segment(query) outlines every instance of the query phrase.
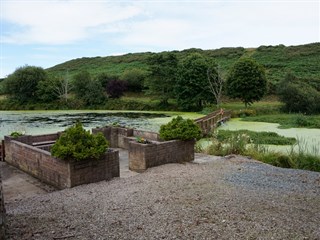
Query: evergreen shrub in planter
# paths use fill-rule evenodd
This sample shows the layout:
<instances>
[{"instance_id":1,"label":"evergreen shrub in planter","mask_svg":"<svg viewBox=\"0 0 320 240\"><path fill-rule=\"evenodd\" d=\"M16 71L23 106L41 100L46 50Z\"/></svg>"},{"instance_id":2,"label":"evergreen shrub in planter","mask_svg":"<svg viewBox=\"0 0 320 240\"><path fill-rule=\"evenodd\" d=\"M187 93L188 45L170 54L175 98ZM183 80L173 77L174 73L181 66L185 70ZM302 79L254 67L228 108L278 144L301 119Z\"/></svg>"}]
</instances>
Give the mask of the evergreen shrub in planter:
<instances>
[{"instance_id":1,"label":"evergreen shrub in planter","mask_svg":"<svg viewBox=\"0 0 320 240\"><path fill-rule=\"evenodd\" d=\"M99 159L104 155L108 148L108 143L102 133L100 133L93 135L89 131L85 130L80 122L78 122L73 126L69 127L60 137L52 147L51 152L52 156L65 160L74 160L78 161Z\"/></svg>"},{"instance_id":2,"label":"evergreen shrub in planter","mask_svg":"<svg viewBox=\"0 0 320 240\"><path fill-rule=\"evenodd\" d=\"M175 118L174 118L169 122L166 124L161 126L160 128L159 135L160 133L160 138L167 141L170 140L182 140L184 141L189 140L200 139L202 135L200 127L194 123L195 122L189 119L184 119L180 116L179 116Z\"/></svg>"}]
</instances>

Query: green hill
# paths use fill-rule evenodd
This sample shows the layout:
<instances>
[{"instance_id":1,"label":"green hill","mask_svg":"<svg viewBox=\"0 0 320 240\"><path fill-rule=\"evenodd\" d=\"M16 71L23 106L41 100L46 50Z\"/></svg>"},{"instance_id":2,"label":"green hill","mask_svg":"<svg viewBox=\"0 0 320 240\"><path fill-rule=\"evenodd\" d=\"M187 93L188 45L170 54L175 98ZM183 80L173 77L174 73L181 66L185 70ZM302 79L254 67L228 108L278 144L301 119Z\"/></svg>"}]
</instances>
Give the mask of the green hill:
<instances>
[{"instance_id":1,"label":"green hill","mask_svg":"<svg viewBox=\"0 0 320 240\"><path fill-rule=\"evenodd\" d=\"M313 43L303 45L287 47L283 45L271 46L261 46L257 48L223 48L212 50L203 50L194 48L181 51L173 51L180 60L192 52L198 52L211 57L219 64L224 74L227 73L234 62L243 56L250 56L266 68L267 77L271 84L273 85L283 78L287 72L291 72L298 77L304 79L320 79L320 43ZM47 69L48 73L59 74L64 74L68 71L71 76L83 70L89 71L93 76L103 72L113 75L119 76L127 69L137 68L148 71L148 64L147 59L152 55L157 53L146 52L144 53L132 53L120 56L116 56L98 57L74 59Z\"/></svg>"}]
</instances>

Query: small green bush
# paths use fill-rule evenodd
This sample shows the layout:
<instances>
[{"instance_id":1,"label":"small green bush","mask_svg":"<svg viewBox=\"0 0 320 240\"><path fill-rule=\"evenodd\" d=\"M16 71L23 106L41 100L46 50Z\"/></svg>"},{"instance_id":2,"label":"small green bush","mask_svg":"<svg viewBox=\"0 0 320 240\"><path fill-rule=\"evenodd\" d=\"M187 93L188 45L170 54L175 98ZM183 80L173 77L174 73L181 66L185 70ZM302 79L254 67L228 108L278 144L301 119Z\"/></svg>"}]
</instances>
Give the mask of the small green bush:
<instances>
[{"instance_id":1,"label":"small green bush","mask_svg":"<svg viewBox=\"0 0 320 240\"><path fill-rule=\"evenodd\" d=\"M103 156L106 151L108 147L108 143L104 136L100 133L94 135L90 134L90 132L85 130L80 122L78 122L73 126L72 126L65 131L51 148L51 152L52 156L65 160L74 160L78 161L85 160L91 160L98 159Z\"/></svg>"},{"instance_id":2,"label":"small green bush","mask_svg":"<svg viewBox=\"0 0 320 240\"><path fill-rule=\"evenodd\" d=\"M184 119L180 116L174 118L168 123L160 127L160 138L164 140L171 140L175 139L180 140L185 140L200 139L202 134L199 126L195 124L192 120L188 119Z\"/></svg>"},{"instance_id":3,"label":"small green bush","mask_svg":"<svg viewBox=\"0 0 320 240\"><path fill-rule=\"evenodd\" d=\"M318 156L313 155L309 153L301 153L297 154L291 154L292 158L294 158L295 162L296 162L297 168L307 170L315 171L320 172L320 157Z\"/></svg>"},{"instance_id":4,"label":"small green bush","mask_svg":"<svg viewBox=\"0 0 320 240\"><path fill-rule=\"evenodd\" d=\"M16 132L13 132L9 135L15 138L20 137L18 136L23 136L24 134L20 132L14 131Z\"/></svg>"}]
</instances>

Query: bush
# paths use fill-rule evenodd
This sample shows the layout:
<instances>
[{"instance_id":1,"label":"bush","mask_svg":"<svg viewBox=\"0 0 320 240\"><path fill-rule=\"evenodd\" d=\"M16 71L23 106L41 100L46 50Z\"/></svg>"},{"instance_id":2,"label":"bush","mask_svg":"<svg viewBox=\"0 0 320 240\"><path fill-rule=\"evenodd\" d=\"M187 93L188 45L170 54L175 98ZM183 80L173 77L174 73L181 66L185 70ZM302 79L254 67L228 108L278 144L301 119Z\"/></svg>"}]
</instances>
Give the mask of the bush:
<instances>
[{"instance_id":1,"label":"bush","mask_svg":"<svg viewBox=\"0 0 320 240\"><path fill-rule=\"evenodd\" d=\"M195 124L192 120L188 119L184 119L180 116L174 118L168 123L160 127L160 138L164 140L172 140L174 139L183 140L200 139L202 134L200 129L198 125Z\"/></svg>"},{"instance_id":2,"label":"bush","mask_svg":"<svg viewBox=\"0 0 320 240\"><path fill-rule=\"evenodd\" d=\"M108 147L108 143L104 136L100 133L94 135L90 134L90 132L85 130L80 122L78 122L73 126L72 126L66 130L52 147L51 152L53 156L65 160L74 160L78 161L85 160L91 160L98 159L103 156L106 151Z\"/></svg>"},{"instance_id":3,"label":"bush","mask_svg":"<svg viewBox=\"0 0 320 240\"><path fill-rule=\"evenodd\" d=\"M17 131L13 132L9 135L15 138L16 138L20 136L21 136L25 135L21 132L20 132Z\"/></svg>"},{"instance_id":4,"label":"bush","mask_svg":"<svg viewBox=\"0 0 320 240\"><path fill-rule=\"evenodd\" d=\"M292 75L288 74L284 80L279 83L278 92L280 100L285 104L284 110L288 112L292 112L308 114L315 114L320 112L320 108L318 104L320 100L320 93L317 89L310 85L304 82L300 81Z\"/></svg>"},{"instance_id":5,"label":"bush","mask_svg":"<svg viewBox=\"0 0 320 240\"><path fill-rule=\"evenodd\" d=\"M119 98L123 95L127 88L126 83L126 82L119 80L112 80L108 82L107 85L106 89L109 97L112 98Z\"/></svg>"}]
</instances>

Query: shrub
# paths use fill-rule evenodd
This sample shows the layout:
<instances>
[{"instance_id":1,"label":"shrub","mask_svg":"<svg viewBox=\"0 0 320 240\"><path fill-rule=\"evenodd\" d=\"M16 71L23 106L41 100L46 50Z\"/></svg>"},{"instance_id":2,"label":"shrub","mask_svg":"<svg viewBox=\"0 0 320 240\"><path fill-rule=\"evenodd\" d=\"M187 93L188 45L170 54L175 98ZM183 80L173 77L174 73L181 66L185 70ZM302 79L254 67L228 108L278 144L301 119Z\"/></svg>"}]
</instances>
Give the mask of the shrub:
<instances>
[{"instance_id":1,"label":"shrub","mask_svg":"<svg viewBox=\"0 0 320 240\"><path fill-rule=\"evenodd\" d=\"M78 122L73 126L72 126L65 131L60 137L54 145L53 145L51 150L52 156L65 160L72 160L72 159L77 161L98 159L103 156L106 151L108 147L108 143L104 136L100 133L94 135L90 134L90 132L85 130L80 122Z\"/></svg>"},{"instance_id":2,"label":"shrub","mask_svg":"<svg viewBox=\"0 0 320 240\"><path fill-rule=\"evenodd\" d=\"M20 137L18 136L23 136L24 134L25 133L14 131L16 132L13 132L9 135L15 138Z\"/></svg>"},{"instance_id":3,"label":"shrub","mask_svg":"<svg viewBox=\"0 0 320 240\"><path fill-rule=\"evenodd\" d=\"M183 140L200 139L202 134L200 129L198 125L195 124L192 120L188 119L184 119L180 116L174 118L168 123L160 127L160 138L164 140L172 140L174 139Z\"/></svg>"},{"instance_id":4,"label":"shrub","mask_svg":"<svg viewBox=\"0 0 320 240\"><path fill-rule=\"evenodd\" d=\"M112 80L108 82L107 85L106 89L109 97L112 98L119 98L123 95L127 88L126 83L126 82L119 80Z\"/></svg>"},{"instance_id":5,"label":"shrub","mask_svg":"<svg viewBox=\"0 0 320 240\"><path fill-rule=\"evenodd\" d=\"M278 92L280 100L285 104L284 109L289 112L293 112L309 114L315 114L320 112L320 109L318 104L320 100L320 93L317 89L310 85L304 82L300 81L295 77L289 74L288 74L284 80L279 83Z\"/></svg>"}]
</instances>

